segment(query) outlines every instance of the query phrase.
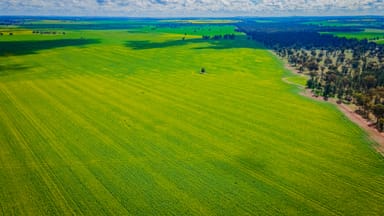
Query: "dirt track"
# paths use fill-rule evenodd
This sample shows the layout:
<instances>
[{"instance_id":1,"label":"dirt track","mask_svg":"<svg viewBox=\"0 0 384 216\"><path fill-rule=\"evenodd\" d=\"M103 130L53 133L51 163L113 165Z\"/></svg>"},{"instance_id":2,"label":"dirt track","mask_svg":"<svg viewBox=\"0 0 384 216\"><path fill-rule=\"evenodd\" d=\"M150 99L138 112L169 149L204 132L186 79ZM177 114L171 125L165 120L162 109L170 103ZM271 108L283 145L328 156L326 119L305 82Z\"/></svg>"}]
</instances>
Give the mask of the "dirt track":
<instances>
[{"instance_id":1,"label":"dirt track","mask_svg":"<svg viewBox=\"0 0 384 216\"><path fill-rule=\"evenodd\" d=\"M334 104L337 108L341 111L353 122L366 131L371 139L377 143L377 144L373 146L376 150L384 156L384 133L381 133L372 126L369 125L372 123L363 118L355 112L355 110L349 106L345 104L340 104L336 103L336 99L329 99L327 102ZM283 78L283 81L288 83L291 84L298 86L303 89L301 95L308 97L312 99L320 101L324 101L322 97L314 97L310 89L305 89L305 87L289 81L285 78ZM298 74L297 70L286 64L286 68L296 74Z\"/></svg>"}]
</instances>

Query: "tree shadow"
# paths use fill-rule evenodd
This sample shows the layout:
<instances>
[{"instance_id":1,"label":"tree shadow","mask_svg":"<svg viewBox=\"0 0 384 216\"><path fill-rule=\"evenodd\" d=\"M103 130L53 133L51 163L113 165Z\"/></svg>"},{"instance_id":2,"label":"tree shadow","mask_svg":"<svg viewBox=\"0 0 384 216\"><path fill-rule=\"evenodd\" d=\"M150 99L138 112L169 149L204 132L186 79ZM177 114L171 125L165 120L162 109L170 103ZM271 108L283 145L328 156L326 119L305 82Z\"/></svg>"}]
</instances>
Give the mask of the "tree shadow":
<instances>
[{"instance_id":1,"label":"tree shadow","mask_svg":"<svg viewBox=\"0 0 384 216\"><path fill-rule=\"evenodd\" d=\"M251 48L262 49L263 47L259 44L254 42L254 41L243 39L239 40L210 40L208 46L194 47L193 49L201 50L204 49L210 49L221 50L228 49L247 48Z\"/></svg>"},{"instance_id":2,"label":"tree shadow","mask_svg":"<svg viewBox=\"0 0 384 216\"><path fill-rule=\"evenodd\" d=\"M126 46L135 50L155 49L160 48L164 48L176 46L181 46L193 43L200 43L204 41L200 39L190 39L188 40L173 40L162 42L152 42L148 40L136 41L127 41L125 44Z\"/></svg>"},{"instance_id":3,"label":"tree shadow","mask_svg":"<svg viewBox=\"0 0 384 216\"><path fill-rule=\"evenodd\" d=\"M0 65L0 77L2 76L6 76L11 74L22 73L26 71L28 69L33 67L25 65L19 64L10 64L8 65Z\"/></svg>"},{"instance_id":4,"label":"tree shadow","mask_svg":"<svg viewBox=\"0 0 384 216\"><path fill-rule=\"evenodd\" d=\"M190 44L200 44L203 46L190 48L193 49L216 49L220 50L224 49L245 48L262 48L261 46L253 41L242 38L231 40L226 40L222 39L220 40L206 39L195 38L197 39L175 40L171 40L163 42L152 42L147 40L139 41L127 41L124 46L131 48L135 50L140 50L153 49L173 47L178 46L182 46Z\"/></svg>"},{"instance_id":5,"label":"tree shadow","mask_svg":"<svg viewBox=\"0 0 384 216\"><path fill-rule=\"evenodd\" d=\"M49 40L27 41L0 41L0 56L24 55L31 54L36 54L37 51L62 47L73 46L82 46L91 44L100 43L100 40L96 39L63 39L59 40Z\"/></svg>"}]
</instances>

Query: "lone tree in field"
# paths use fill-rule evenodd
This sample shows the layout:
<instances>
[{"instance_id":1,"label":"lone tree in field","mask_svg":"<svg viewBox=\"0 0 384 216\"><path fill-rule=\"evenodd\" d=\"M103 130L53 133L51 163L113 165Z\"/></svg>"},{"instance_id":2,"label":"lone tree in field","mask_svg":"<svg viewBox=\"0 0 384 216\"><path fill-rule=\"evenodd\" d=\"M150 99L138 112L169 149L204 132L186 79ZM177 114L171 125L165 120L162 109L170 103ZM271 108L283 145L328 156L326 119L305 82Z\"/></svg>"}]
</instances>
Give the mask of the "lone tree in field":
<instances>
[{"instance_id":1,"label":"lone tree in field","mask_svg":"<svg viewBox=\"0 0 384 216\"><path fill-rule=\"evenodd\" d=\"M201 74L204 74L206 71L204 67L202 67L200 71Z\"/></svg>"}]
</instances>

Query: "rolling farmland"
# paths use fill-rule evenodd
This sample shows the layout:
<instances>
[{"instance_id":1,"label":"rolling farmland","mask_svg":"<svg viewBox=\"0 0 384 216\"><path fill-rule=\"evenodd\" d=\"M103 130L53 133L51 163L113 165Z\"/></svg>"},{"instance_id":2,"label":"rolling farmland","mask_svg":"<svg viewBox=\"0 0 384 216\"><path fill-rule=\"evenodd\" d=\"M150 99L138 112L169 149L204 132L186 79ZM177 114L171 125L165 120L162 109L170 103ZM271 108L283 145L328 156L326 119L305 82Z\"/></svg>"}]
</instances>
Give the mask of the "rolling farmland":
<instances>
[{"instance_id":1,"label":"rolling farmland","mask_svg":"<svg viewBox=\"0 0 384 216\"><path fill-rule=\"evenodd\" d=\"M351 32L347 33L343 32L337 32L331 33L334 35L338 37L353 38L357 38L355 39L361 40L365 39L379 44L383 44L384 42L384 32L383 30L371 29L366 29L365 31L357 32Z\"/></svg>"},{"instance_id":2,"label":"rolling farmland","mask_svg":"<svg viewBox=\"0 0 384 216\"><path fill-rule=\"evenodd\" d=\"M65 27L66 35L38 35L26 32L0 37L0 215L61 215L66 214L93 215L289 215L380 215L384 210L384 159L374 149L365 132L351 122L331 104L313 101L298 94L299 88L281 81L283 77L291 76L279 59L258 44L237 33L236 40L201 40L203 34L235 33L232 25L211 25L207 23L195 27L163 28L133 27L129 31L122 29L73 29ZM302 78L289 78L294 81L303 82ZM206 69L206 74L200 74L201 67Z\"/></svg>"}]
</instances>

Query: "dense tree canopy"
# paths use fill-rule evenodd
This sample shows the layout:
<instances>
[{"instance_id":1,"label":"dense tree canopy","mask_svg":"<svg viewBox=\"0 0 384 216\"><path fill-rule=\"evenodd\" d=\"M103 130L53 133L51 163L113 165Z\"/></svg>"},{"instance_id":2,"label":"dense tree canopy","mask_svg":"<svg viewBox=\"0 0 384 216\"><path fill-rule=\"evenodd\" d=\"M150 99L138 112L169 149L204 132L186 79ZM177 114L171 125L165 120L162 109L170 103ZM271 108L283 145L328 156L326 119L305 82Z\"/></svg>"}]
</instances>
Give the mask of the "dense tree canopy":
<instances>
[{"instance_id":1,"label":"dense tree canopy","mask_svg":"<svg viewBox=\"0 0 384 216\"><path fill-rule=\"evenodd\" d=\"M337 97L340 102L353 103L360 107L359 112L368 119L370 115L374 115L377 119L376 123L378 129L383 130L384 120L384 46L371 42L366 39L360 40L334 36L330 34L325 34L320 32L341 31L357 31L360 29L345 27L323 27L293 23L278 23L270 25L248 22L238 24L238 31L244 31L249 37L262 43L268 48L274 50L276 54L285 59L301 73L305 73L310 77L306 85L318 96L323 96L325 100L331 97Z\"/></svg>"}]
</instances>

